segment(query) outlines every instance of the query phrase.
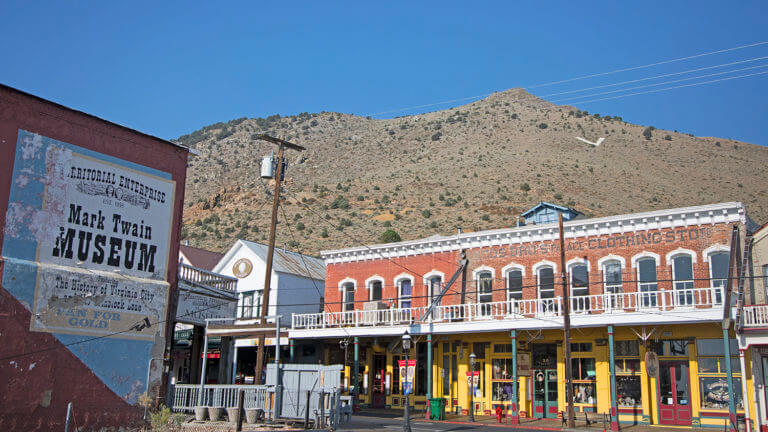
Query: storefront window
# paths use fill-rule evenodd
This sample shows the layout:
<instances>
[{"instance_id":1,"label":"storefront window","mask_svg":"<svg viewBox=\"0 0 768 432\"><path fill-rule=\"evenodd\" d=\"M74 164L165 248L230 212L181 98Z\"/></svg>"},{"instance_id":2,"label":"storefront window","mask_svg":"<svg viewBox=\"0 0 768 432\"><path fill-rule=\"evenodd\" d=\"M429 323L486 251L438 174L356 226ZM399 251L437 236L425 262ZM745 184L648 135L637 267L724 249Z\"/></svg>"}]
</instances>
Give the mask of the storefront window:
<instances>
[{"instance_id":1,"label":"storefront window","mask_svg":"<svg viewBox=\"0 0 768 432\"><path fill-rule=\"evenodd\" d=\"M392 355L392 386L391 393L394 395L399 395L402 391L400 383L400 377L399 360L401 360L401 356L396 356Z\"/></svg>"},{"instance_id":2,"label":"storefront window","mask_svg":"<svg viewBox=\"0 0 768 432\"><path fill-rule=\"evenodd\" d=\"M639 356L639 343L635 340L628 340L624 341L615 341L615 354L617 357L628 356Z\"/></svg>"},{"instance_id":3,"label":"storefront window","mask_svg":"<svg viewBox=\"0 0 768 432\"><path fill-rule=\"evenodd\" d=\"M704 409L728 409L728 403L729 397L727 377L700 377L701 401L701 407ZM743 404L741 390L741 378L733 377L734 390L734 399L737 409L743 409Z\"/></svg>"},{"instance_id":4,"label":"storefront window","mask_svg":"<svg viewBox=\"0 0 768 432\"><path fill-rule=\"evenodd\" d=\"M713 339L697 339L698 363L698 369L700 377L701 405L703 409L728 409L728 403L729 397L727 379L727 366L725 360L723 339L718 338ZM732 338L729 342L729 350L734 387L734 400L738 409L743 409L741 390L741 380L737 341Z\"/></svg>"},{"instance_id":5,"label":"storefront window","mask_svg":"<svg viewBox=\"0 0 768 432\"><path fill-rule=\"evenodd\" d=\"M493 402L506 402L512 400L513 390L513 381L505 381L503 382L492 382ZM518 386L518 401L520 400L519 393L520 390Z\"/></svg>"},{"instance_id":6,"label":"storefront window","mask_svg":"<svg viewBox=\"0 0 768 432\"><path fill-rule=\"evenodd\" d=\"M501 380L512 379L513 374L512 365L512 358L506 358L504 359L493 359L492 363L493 367L492 378L494 380Z\"/></svg>"},{"instance_id":7,"label":"storefront window","mask_svg":"<svg viewBox=\"0 0 768 432\"><path fill-rule=\"evenodd\" d=\"M623 407L639 407L641 404L641 391L640 376L616 376L616 387L618 403L618 406Z\"/></svg>"},{"instance_id":8,"label":"storefront window","mask_svg":"<svg viewBox=\"0 0 768 432\"><path fill-rule=\"evenodd\" d=\"M688 348L689 340L680 340L664 340L653 342L652 341L650 349L656 352L657 355L662 356L688 356L689 351Z\"/></svg>"},{"instance_id":9,"label":"storefront window","mask_svg":"<svg viewBox=\"0 0 768 432\"><path fill-rule=\"evenodd\" d=\"M572 373L574 380L574 403L596 404L596 390L594 382L596 378L595 362L595 358L574 358L572 361Z\"/></svg>"}]
</instances>

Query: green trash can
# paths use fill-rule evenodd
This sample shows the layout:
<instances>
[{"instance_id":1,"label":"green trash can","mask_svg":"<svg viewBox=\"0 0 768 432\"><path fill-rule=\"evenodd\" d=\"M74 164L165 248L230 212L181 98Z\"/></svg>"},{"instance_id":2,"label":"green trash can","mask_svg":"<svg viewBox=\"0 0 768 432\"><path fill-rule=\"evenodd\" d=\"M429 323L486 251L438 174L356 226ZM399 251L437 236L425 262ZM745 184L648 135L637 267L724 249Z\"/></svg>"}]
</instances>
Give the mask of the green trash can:
<instances>
[{"instance_id":1,"label":"green trash can","mask_svg":"<svg viewBox=\"0 0 768 432\"><path fill-rule=\"evenodd\" d=\"M430 404L430 420L445 420L445 414L446 398L432 398L429 400Z\"/></svg>"}]
</instances>

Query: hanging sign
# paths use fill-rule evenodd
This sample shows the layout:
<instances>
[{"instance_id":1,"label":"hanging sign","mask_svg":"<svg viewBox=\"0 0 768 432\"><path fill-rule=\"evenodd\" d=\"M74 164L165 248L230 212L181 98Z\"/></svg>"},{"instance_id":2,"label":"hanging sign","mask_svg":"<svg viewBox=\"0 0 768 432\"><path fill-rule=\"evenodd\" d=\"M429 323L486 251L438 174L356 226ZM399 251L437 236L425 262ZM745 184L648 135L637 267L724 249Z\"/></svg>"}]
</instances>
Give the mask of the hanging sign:
<instances>
[{"instance_id":1,"label":"hanging sign","mask_svg":"<svg viewBox=\"0 0 768 432\"><path fill-rule=\"evenodd\" d=\"M480 374L479 370L474 372L466 372L467 380L467 384L470 388L474 385L475 389L479 388L479 380Z\"/></svg>"},{"instance_id":2,"label":"hanging sign","mask_svg":"<svg viewBox=\"0 0 768 432\"><path fill-rule=\"evenodd\" d=\"M517 370L518 376L526 376L530 375L531 371L531 354L527 352L517 352Z\"/></svg>"},{"instance_id":3,"label":"hanging sign","mask_svg":"<svg viewBox=\"0 0 768 432\"><path fill-rule=\"evenodd\" d=\"M651 351L646 352L645 361L647 375L651 378L657 378L659 373L659 364L658 357L656 353Z\"/></svg>"},{"instance_id":4,"label":"hanging sign","mask_svg":"<svg viewBox=\"0 0 768 432\"><path fill-rule=\"evenodd\" d=\"M408 360L407 365L405 360L399 360L398 363L400 376L400 380L402 384L403 395L408 395L412 393L412 389L415 372L416 360Z\"/></svg>"}]
</instances>

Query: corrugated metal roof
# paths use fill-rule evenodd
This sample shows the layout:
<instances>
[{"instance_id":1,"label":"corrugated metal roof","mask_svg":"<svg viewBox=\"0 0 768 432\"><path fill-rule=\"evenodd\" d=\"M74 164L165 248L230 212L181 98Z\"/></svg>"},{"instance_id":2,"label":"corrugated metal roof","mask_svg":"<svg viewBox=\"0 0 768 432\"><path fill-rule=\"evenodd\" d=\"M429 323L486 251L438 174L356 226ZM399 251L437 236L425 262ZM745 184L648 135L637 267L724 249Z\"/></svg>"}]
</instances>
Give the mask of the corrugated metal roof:
<instances>
[{"instance_id":1,"label":"corrugated metal roof","mask_svg":"<svg viewBox=\"0 0 768 432\"><path fill-rule=\"evenodd\" d=\"M275 247L273 266L273 270L279 272L293 274L298 276L307 277L318 280L325 280L325 265L322 259ZM268 245L244 240L239 240L243 245L247 247L266 262L268 250Z\"/></svg>"}]
</instances>

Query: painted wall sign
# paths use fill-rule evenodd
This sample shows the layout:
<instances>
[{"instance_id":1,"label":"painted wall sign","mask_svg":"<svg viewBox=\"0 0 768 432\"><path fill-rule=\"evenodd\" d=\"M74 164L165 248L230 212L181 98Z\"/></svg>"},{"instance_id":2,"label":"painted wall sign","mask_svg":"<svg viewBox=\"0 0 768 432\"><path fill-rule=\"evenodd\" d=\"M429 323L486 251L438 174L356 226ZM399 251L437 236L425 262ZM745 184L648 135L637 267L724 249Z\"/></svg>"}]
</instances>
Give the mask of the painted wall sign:
<instances>
[{"instance_id":1,"label":"painted wall sign","mask_svg":"<svg viewBox=\"0 0 768 432\"><path fill-rule=\"evenodd\" d=\"M24 265L38 267L33 287L25 286L25 298L33 288L34 293L27 305L34 312L30 328L35 331L89 335L107 335L120 338L153 340L155 332L162 331L162 325L149 326L164 321L168 285L165 281L168 262L175 184L168 174L19 129L6 222L3 255Z\"/></svg>"},{"instance_id":2,"label":"painted wall sign","mask_svg":"<svg viewBox=\"0 0 768 432\"><path fill-rule=\"evenodd\" d=\"M246 258L239 258L233 265L232 271L234 276L241 279L247 277L252 272L253 266L252 262Z\"/></svg>"},{"instance_id":3,"label":"painted wall sign","mask_svg":"<svg viewBox=\"0 0 768 432\"><path fill-rule=\"evenodd\" d=\"M177 311L177 321L184 323L205 326L205 319L222 318L230 318L235 316L236 300L228 300L209 296L189 291L185 289L179 290L179 299Z\"/></svg>"},{"instance_id":4,"label":"painted wall sign","mask_svg":"<svg viewBox=\"0 0 768 432\"><path fill-rule=\"evenodd\" d=\"M605 249L618 249L627 247L658 244L710 238L712 234L711 227L697 227L679 228L674 230L631 233L603 238L594 237L582 240L566 240L566 252ZM540 255L552 255L560 252L559 240L551 242L503 245L496 247L471 250L467 252L469 260L476 260L500 258L530 257Z\"/></svg>"}]
</instances>

